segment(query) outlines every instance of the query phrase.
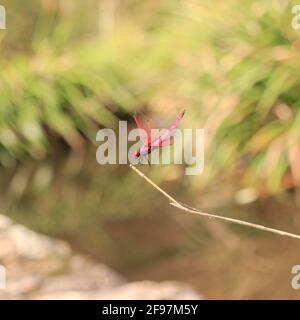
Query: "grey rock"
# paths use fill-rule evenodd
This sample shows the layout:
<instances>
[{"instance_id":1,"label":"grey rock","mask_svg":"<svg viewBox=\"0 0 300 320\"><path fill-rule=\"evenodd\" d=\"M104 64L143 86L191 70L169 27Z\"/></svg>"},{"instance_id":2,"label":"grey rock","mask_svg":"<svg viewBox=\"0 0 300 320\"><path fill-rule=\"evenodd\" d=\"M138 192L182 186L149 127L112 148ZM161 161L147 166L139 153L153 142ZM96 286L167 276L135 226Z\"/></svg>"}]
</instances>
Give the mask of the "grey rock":
<instances>
[{"instance_id":1,"label":"grey rock","mask_svg":"<svg viewBox=\"0 0 300 320\"><path fill-rule=\"evenodd\" d=\"M77 255L71 251L70 246L64 241L53 239L30 230L24 226L14 224L9 218L0 215L0 265L4 266L7 271L6 288L0 290L0 299L125 299L201 299L200 295L190 287L182 283L170 281L157 282L149 281L140 281L129 283L115 271L105 265L95 262L88 258L81 255Z\"/></svg>"}]
</instances>

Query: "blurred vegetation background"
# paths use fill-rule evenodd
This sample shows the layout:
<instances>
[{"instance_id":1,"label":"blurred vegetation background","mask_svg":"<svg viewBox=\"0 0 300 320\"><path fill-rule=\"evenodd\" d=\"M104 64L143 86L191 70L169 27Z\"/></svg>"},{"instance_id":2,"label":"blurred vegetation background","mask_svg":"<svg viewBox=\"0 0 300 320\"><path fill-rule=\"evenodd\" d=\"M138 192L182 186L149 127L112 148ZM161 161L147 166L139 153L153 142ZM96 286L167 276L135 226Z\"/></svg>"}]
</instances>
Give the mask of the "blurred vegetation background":
<instances>
[{"instance_id":1,"label":"blurred vegetation background","mask_svg":"<svg viewBox=\"0 0 300 320\"><path fill-rule=\"evenodd\" d=\"M7 11L7 30L0 32L0 115L1 211L40 232L68 239L74 247L111 265L131 279L175 279L190 282L210 298L276 298L297 297L297 293L290 288L290 267L297 263L296 242L238 227L226 226L174 212L163 199L125 166L100 166L96 164L96 131L104 127L117 128L119 119L131 120L131 113L139 109L160 124L167 124L181 109L188 109L182 125L186 128L205 128L205 170L200 176L184 176L184 168L177 166L157 166L142 169L180 200L206 210L296 232L300 230L299 206L300 160L300 74L300 33L291 27L291 6L297 2L281 0L244 1L116 0L29 0L24 3L14 0L1 0Z\"/></svg>"}]
</instances>

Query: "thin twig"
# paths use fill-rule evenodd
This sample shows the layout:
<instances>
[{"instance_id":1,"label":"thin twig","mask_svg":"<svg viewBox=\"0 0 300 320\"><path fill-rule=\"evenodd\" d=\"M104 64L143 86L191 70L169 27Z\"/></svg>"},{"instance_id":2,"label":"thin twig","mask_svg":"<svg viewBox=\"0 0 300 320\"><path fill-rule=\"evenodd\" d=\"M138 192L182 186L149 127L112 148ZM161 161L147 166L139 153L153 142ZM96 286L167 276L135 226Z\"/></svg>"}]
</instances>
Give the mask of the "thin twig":
<instances>
[{"instance_id":1,"label":"thin twig","mask_svg":"<svg viewBox=\"0 0 300 320\"><path fill-rule=\"evenodd\" d=\"M263 226L263 225L256 224L241 220L207 213L194 208L179 202L171 196L165 191L157 185L150 179L134 166L130 163L130 168L160 192L167 198L170 200L170 204L178 208L187 212L200 215L207 218L221 221L229 223L242 225L246 226L260 230L269 232L283 236L298 239L300 240L300 235L295 234L280 230Z\"/></svg>"}]
</instances>

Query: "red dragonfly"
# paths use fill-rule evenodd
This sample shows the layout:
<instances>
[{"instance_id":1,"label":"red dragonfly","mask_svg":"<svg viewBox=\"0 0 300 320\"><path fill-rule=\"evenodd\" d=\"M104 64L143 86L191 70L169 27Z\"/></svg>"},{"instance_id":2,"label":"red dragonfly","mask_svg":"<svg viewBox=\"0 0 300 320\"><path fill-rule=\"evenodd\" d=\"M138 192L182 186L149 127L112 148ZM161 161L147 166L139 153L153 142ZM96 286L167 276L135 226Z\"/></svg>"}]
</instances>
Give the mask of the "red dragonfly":
<instances>
[{"instance_id":1,"label":"red dragonfly","mask_svg":"<svg viewBox=\"0 0 300 320\"><path fill-rule=\"evenodd\" d=\"M185 114L185 110L179 114L175 120L167 130L159 136L157 138L153 138L151 134L151 129L150 125L148 121L144 122L137 114L134 114L134 119L138 128L146 131L147 135L146 139L144 139L142 147L134 152L134 157L139 160L139 164L144 157L148 156L154 149L166 146L171 144L174 142L169 138L172 132L177 126ZM150 165L149 159L147 158L149 165ZM143 136L142 134L141 132L141 136Z\"/></svg>"}]
</instances>

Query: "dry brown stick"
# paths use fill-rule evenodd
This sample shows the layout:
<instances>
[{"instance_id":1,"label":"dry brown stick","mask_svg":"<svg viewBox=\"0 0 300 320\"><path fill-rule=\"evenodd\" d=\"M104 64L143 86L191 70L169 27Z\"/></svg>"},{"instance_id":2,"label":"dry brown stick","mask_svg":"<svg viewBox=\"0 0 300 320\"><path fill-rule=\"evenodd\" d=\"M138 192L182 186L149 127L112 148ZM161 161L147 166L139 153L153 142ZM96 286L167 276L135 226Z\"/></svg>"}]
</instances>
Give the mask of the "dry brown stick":
<instances>
[{"instance_id":1,"label":"dry brown stick","mask_svg":"<svg viewBox=\"0 0 300 320\"><path fill-rule=\"evenodd\" d=\"M269 232L283 236L298 239L300 240L300 235L295 234L280 230L263 226L263 225L256 224L241 220L218 215L210 214L191 207L187 207L187 206L179 202L165 191L157 185L137 168L130 163L130 168L134 171L167 198L171 201L170 204L180 209L190 213L197 214L204 217L229 223L242 225L264 231Z\"/></svg>"}]
</instances>

